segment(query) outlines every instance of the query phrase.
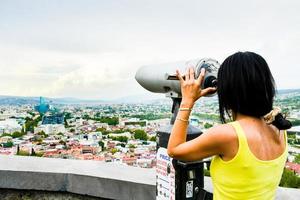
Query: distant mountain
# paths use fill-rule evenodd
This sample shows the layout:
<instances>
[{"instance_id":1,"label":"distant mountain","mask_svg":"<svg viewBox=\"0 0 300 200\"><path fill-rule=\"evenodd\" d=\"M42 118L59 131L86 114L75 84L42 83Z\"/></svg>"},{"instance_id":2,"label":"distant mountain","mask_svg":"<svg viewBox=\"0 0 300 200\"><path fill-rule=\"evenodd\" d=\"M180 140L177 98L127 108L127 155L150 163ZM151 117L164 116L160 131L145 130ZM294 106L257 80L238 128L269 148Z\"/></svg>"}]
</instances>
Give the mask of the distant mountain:
<instances>
[{"instance_id":1,"label":"distant mountain","mask_svg":"<svg viewBox=\"0 0 300 200\"><path fill-rule=\"evenodd\" d=\"M107 103L107 101L101 100L90 100L74 98L45 98L48 102L50 101L55 104L98 104Z\"/></svg>"},{"instance_id":2,"label":"distant mountain","mask_svg":"<svg viewBox=\"0 0 300 200\"><path fill-rule=\"evenodd\" d=\"M0 105L15 105L34 104L38 104L39 102L40 97L31 97L13 96L0 96ZM97 104L106 103L106 101L96 100L86 100L74 98L52 98L44 97L45 101L49 103L56 104Z\"/></svg>"},{"instance_id":3,"label":"distant mountain","mask_svg":"<svg viewBox=\"0 0 300 200\"><path fill-rule=\"evenodd\" d=\"M281 89L277 91L279 95L280 94L284 94L291 93L300 92L300 89Z\"/></svg>"},{"instance_id":4,"label":"distant mountain","mask_svg":"<svg viewBox=\"0 0 300 200\"><path fill-rule=\"evenodd\" d=\"M115 99L107 99L103 100L91 99L82 99L69 97L63 98L52 98L44 97L45 101L50 103L53 104L86 104L90 105L105 104L122 104L120 103L129 104L139 103L148 104L154 104L171 103L171 102L170 98L166 98L164 94L160 94L149 93L145 94L133 95ZM32 97L12 96L0 95L0 105L15 105L34 104L38 104L39 102L39 98L41 97ZM300 94L300 89L285 89L283 90L278 90L278 95L283 94L299 92Z\"/></svg>"},{"instance_id":5,"label":"distant mountain","mask_svg":"<svg viewBox=\"0 0 300 200\"><path fill-rule=\"evenodd\" d=\"M37 104L39 102L39 98L37 97L27 97L11 96L0 96L0 105L16 105L33 104Z\"/></svg>"},{"instance_id":6,"label":"distant mountain","mask_svg":"<svg viewBox=\"0 0 300 200\"><path fill-rule=\"evenodd\" d=\"M154 101L163 101L168 100L166 99L164 94L152 94L151 93L147 94L133 95L120 98L108 100L107 101L111 103L125 103L129 104L136 103L144 103L148 104L153 102Z\"/></svg>"},{"instance_id":7,"label":"distant mountain","mask_svg":"<svg viewBox=\"0 0 300 200\"><path fill-rule=\"evenodd\" d=\"M153 96L141 95L135 95L133 96L129 96L116 99L106 100L89 99L69 98L52 98L44 97L44 98L47 103L54 104L85 104L89 105L106 104L120 104L124 103L126 104L143 103L147 103L149 104L157 102L163 102L169 100L162 95L161 94L161 98L157 98L157 96L151 97ZM39 103L39 101L40 97L33 97L11 96L6 96L0 95L0 105L21 105L30 104L35 105Z\"/></svg>"}]
</instances>

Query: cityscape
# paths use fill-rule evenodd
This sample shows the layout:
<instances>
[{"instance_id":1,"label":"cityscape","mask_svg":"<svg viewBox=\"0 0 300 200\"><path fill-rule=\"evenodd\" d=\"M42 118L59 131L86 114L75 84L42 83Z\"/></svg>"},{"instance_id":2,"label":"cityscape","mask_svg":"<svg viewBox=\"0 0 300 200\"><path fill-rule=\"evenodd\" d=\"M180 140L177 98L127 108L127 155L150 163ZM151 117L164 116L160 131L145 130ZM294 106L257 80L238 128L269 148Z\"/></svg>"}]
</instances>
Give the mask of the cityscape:
<instances>
[{"instance_id":1,"label":"cityscape","mask_svg":"<svg viewBox=\"0 0 300 200\"><path fill-rule=\"evenodd\" d=\"M258 199L298 200L300 196L300 88L298 60L300 48L300 1L196 1L133 1L62 0L42 1L1 0L0 5L0 70L0 189L0 200L87 200L108 199L125 200ZM264 131L270 129L247 115L241 117L242 129L245 128L246 150L241 143L239 130L233 127L237 135L222 133L222 124L235 120L228 115L221 118L217 92L221 95L222 83L248 91L266 91L266 99L276 89L273 105L274 110L264 119L277 126L292 127L285 131ZM186 96L185 88L192 90L199 82L202 97L189 109L191 93ZM234 105L244 111L244 105L257 100L256 94ZM226 91L223 98L240 99L241 94ZM256 103L246 109L254 112L265 106ZM181 128L187 131L186 140L195 140L185 144ZM185 152L198 149L196 156ZM206 93L208 87L213 87L218 90ZM228 165L223 165L221 160L229 160ZM252 80L255 86L249 89L249 84ZM236 116L229 110L225 114ZM170 142L171 131L175 135ZM282 111L278 116L277 107ZM286 152L278 152L285 147ZM230 160L235 150L237 154ZM196 85L191 85L197 78Z\"/></svg>"},{"instance_id":2,"label":"cityscape","mask_svg":"<svg viewBox=\"0 0 300 200\"><path fill-rule=\"evenodd\" d=\"M155 168L156 164L157 136L157 131L162 127L170 123L172 103L171 99L163 98L142 103L109 103L89 104L57 103L53 100L41 97L37 100L31 101L22 101L20 97L2 97L0 101L0 154L10 156L32 156L52 158L87 160L93 160L101 162L113 162L122 165L126 165L145 168ZM289 153L288 159L286 163L286 170L287 170L300 178L300 90L282 90L276 95L275 106L280 106L287 117L293 123L293 127L288 131ZM190 119L190 123L203 131L219 123L217 96L209 98L201 98L194 108Z\"/></svg>"}]
</instances>

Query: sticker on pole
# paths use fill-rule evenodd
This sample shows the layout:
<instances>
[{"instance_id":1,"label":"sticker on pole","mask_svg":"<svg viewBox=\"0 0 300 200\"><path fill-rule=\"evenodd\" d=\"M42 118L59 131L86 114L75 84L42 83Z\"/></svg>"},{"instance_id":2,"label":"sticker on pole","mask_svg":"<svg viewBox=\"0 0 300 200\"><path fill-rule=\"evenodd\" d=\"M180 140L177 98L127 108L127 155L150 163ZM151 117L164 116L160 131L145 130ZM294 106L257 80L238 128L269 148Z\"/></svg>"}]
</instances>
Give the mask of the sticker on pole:
<instances>
[{"instance_id":1,"label":"sticker on pole","mask_svg":"<svg viewBox=\"0 0 300 200\"><path fill-rule=\"evenodd\" d=\"M172 158L168 156L166 148L159 148L157 152L157 157L156 174L157 180L156 178L157 195L156 200L175 200L175 170L172 164Z\"/></svg>"},{"instance_id":2,"label":"sticker on pole","mask_svg":"<svg viewBox=\"0 0 300 200\"><path fill-rule=\"evenodd\" d=\"M191 180L192 181L187 181L186 184L186 198L192 198L193 196L193 181Z\"/></svg>"}]
</instances>

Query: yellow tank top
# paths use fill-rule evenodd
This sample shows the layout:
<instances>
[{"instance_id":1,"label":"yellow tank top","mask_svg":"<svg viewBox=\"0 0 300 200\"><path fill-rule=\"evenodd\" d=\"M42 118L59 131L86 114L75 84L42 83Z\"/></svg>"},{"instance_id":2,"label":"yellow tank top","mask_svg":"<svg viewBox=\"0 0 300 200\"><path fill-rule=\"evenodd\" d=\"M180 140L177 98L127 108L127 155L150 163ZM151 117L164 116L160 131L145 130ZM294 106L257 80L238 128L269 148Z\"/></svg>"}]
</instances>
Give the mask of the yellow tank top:
<instances>
[{"instance_id":1,"label":"yellow tank top","mask_svg":"<svg viewBox=\"0 0 300 200\"><path fill-rule=\"evenodd\" d=\"M287 140L286 131L284 132L285 138L285 151L277 158L273 160L264 161L257 158L249 149L246 137L239 123L237 121L230 123L234 128L238 137L239 145L238 151L234 158L228 161L222 160L220 156L214 156L210 167L211 176L214 188L213 195L213 200L270 200L275 198L275 194L281 178L287 157Z\"/></svg>"}]
</instances>

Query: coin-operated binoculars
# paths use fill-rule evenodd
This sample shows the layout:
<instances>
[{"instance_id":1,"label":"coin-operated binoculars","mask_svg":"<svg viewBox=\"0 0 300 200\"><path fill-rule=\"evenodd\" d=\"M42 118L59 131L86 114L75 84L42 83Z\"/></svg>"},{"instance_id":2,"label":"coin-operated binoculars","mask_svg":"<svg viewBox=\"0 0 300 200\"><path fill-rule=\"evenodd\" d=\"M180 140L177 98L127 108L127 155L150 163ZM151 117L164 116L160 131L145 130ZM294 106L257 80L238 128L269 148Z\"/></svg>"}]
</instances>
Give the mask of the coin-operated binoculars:
<instances>
[{"instance_id":1,"label":"coin-operated binoculars","mask_svg":"<svg viewBox=\"0 0 300 200\"><path fill-rule=\"evenodd\" d=\"M180 82L176 75L176 69L183 71L189 66L193 66L195 70L195 79L199 76L202 68L205 68L206 73L201 88L216 87L217 85L217 73L220 65L215 59L198 59L185 62L178 62L154 66L145 66L140 68L137 72L135 77L138 83L147 90L157 93L164 93L173 100L172 113L172 117L169 125L160 128L160 129L157 133L157 145L156 188L156 200L207 200L212 199L212 194L204 190L204 161L190 162L185 162L173 159L167 154L167 147L172 128L176 118L181 101L181 91ZM191 125L188 125L187 136L187 141L191 140L202 134L201 130ZM210 94L206 96L212 96L215 94Z\"/></svg>"}]
</instances>

